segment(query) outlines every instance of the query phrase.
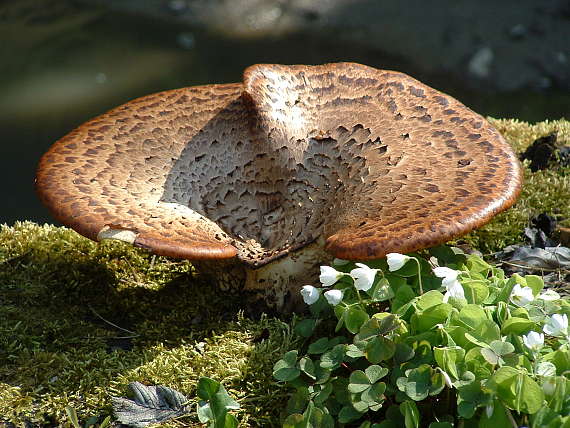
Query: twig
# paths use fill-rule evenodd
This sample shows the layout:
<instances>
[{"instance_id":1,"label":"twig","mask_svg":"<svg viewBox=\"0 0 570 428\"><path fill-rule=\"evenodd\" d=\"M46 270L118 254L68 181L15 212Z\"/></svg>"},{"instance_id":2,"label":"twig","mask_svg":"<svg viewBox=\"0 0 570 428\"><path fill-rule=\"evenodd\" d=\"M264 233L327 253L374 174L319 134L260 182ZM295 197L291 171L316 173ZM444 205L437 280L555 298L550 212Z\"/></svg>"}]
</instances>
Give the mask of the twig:
<instances>
[{"instance_id":1,"label":"twig","mask_svg":"<svg viewBox=\"0 0 570 428\"><path fill-rule=\"evenodd\" d=\"M531 270L541 271L552 272L559 272L570 273L570 270L568 270L560 268L551 268L537 267L530 265L519 264L506 261L503 261L498 264L504 264L524 269Z\"/></svg>"},{"instance_id":2,"label":"twig","mask_svg":"<svg viewBox=\"0 0 570 428\"><path fill-rule=\"evenodd\" d=\"M131 334L134 336L129 336L128 338L136 337L140 336L137 333L121 327L107 320L103 317L90 305L88 305L89 309L98 317L103 321L108 324L118 329Z\"/></svg>"}]
</instances>

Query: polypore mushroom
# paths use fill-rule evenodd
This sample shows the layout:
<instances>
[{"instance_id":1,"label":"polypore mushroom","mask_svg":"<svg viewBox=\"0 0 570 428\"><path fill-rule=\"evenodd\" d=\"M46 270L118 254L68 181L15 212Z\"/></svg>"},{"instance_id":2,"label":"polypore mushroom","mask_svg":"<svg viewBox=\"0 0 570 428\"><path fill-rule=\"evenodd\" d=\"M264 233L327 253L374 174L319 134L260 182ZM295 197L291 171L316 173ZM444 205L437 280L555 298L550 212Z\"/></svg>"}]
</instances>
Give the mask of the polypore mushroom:
<instances>
[{"instance_id":1,"label":"polypore mushroom","mask_svg":"<svg viewBox=\"0 0 570 428\"><path fill-rule=\"evenodd\" d=\"M287 295L312 279L320 264L334 257L362 260L380 258L391 252L405 253L440 244L477 228L513 204L521 188L520 166L510 147L490 124L456 100L398 72L380 70L353 63L312 66L253 65L245 70L243 83L200 86L167 91L131 101L84 124L54 144L40 161L37 177L38 194L58 220L95 241L114 237L163 255L190 260L217 273L220 286L259 290L268 304L283 308Z\"/></svg>"}]
</instances>

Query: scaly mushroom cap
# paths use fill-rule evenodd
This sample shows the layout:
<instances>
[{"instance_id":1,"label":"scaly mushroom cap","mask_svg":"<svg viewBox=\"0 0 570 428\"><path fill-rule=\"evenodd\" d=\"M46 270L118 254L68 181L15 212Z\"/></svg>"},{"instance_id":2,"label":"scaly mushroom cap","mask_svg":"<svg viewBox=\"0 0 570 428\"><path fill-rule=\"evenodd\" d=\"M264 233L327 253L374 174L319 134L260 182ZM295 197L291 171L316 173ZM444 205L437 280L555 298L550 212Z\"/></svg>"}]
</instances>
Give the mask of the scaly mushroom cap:
<instances>
[{"instance_id":1,"label":"scaly mushroom cap","mask_svg":"<svg viewBox=\"0 0 570 428\"><path fill-rule=\"evenodd\" d=\"M443 243L483 225L493 216L513 204L520 190L521 172L517 159L500 134L478 115L454 99L427 86L402 73L380 70L353 63L343 63L318 66L254 65L245 71L243 84L210 85L167 91L137 99L87 122L54 144L41 160L36 180L40 197L58 220L92 239L117 238L145 247L159 254L191 259L239 258L250 266L257 267L325 236L327 250L337 257L351 259L381 258L390 252L409 252Z\"/></svg>"}]
</instances>

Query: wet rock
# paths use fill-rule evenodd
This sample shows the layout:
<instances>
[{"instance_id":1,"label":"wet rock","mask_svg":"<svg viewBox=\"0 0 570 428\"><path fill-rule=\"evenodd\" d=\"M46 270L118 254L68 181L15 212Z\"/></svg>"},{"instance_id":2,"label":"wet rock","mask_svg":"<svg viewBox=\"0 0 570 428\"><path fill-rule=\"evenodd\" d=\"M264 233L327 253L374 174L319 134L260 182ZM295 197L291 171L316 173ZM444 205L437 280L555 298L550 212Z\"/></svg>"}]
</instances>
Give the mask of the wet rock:
<instances>
[{"instance_id":1,"label":"wet rock","mask_svg":"<svg viewBox=\"0 0 570 428\"><path fill-rule=\"evenodd\" d=\"M536 139L522 154L520 160L530 160L530 165L529 166L532 172L545 169L554 165L563 166L570 166L570 146L566 146L558 142L556 132Z\"/></svg>"}]
</instances>

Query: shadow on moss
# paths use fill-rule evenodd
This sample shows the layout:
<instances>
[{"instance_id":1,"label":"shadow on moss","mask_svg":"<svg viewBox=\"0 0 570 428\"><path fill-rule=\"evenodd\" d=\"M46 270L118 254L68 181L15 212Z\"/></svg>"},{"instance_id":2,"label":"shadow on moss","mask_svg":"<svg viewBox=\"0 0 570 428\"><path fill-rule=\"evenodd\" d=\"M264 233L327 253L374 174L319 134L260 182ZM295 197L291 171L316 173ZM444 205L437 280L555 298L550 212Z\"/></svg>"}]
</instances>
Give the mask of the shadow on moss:
<instances>
[{"instance_id":1,"label":"shadow on moss","mask_svg":"<svg viewBox=\"0 0 570 428\"><path fill-rule=\"evenodd\" d=\"M271 381L271 365L293 341L288 325L278 320L265 317L255 320L242 316L241 300L229 298L213 288L193 272L190 264L154 256L121 243L109 242L97 245L67 229L18 222L13 228L3 227L0 231L0 414L6 420L52 423L66 420L65 405L74 406L81 417L110 413L110 395L125 395L128 382L136 380L150 384L167 384L192 396L198 377L206 375L222 380L228 389L243 397L245 390L250 398L242 407L244 412L267 424L276 419L279 406L274 402L279 393ZM262 333L268 337L264 340L258 340ZM258 403L251 395L262 398Z\"/></svg>"}]
</instances>

